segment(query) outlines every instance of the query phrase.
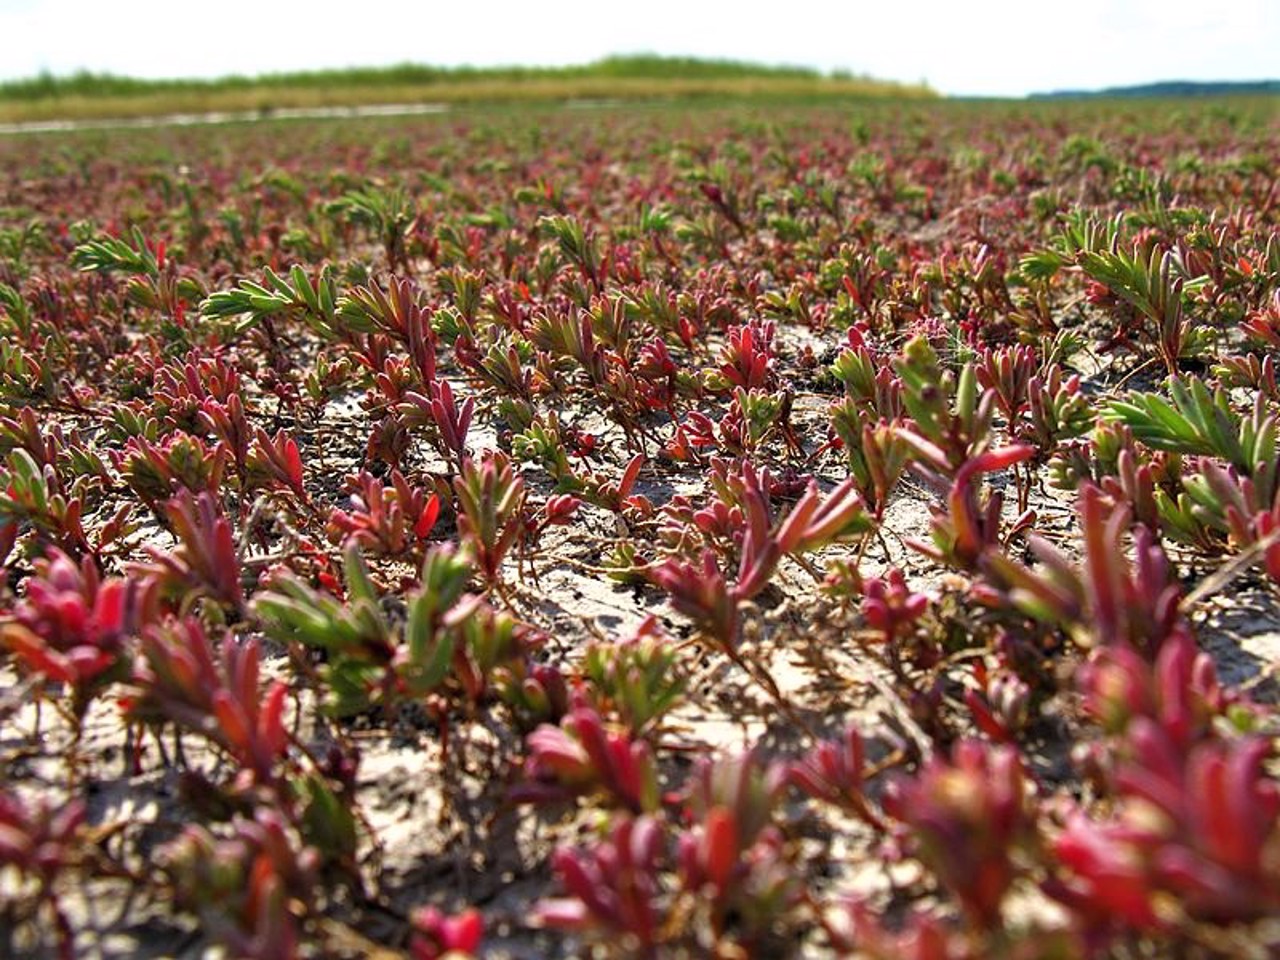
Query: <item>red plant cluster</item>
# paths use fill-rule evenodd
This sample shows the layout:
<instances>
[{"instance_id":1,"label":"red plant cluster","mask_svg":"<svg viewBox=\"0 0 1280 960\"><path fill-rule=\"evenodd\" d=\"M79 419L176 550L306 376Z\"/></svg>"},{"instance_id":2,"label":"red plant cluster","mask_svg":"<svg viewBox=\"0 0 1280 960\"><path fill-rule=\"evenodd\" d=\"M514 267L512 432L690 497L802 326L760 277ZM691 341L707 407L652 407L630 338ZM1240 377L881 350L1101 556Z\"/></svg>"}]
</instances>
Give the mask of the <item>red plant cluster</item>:
<instances>
[{"instance_id":1,"label":"red plant cluster","mask_svg":"<svg viewBox=\"0 0 1280 960\"><path fill-rule=\"evenodd\" d=\"M1222 624L1232 597L1245 590L1269 629L1280 619L1280 212L1274 115L1244 101L1133 113L1113 107L689 108L522 117L486 111L345 128L305 123L0 142L0 955L90 955L100 944L86 896L114 896L124 928L166 924L234 957L461 956L1017 958L1271 955L1280 950L1280 788L1274 667Z\"/></svg>"}]
</instances>

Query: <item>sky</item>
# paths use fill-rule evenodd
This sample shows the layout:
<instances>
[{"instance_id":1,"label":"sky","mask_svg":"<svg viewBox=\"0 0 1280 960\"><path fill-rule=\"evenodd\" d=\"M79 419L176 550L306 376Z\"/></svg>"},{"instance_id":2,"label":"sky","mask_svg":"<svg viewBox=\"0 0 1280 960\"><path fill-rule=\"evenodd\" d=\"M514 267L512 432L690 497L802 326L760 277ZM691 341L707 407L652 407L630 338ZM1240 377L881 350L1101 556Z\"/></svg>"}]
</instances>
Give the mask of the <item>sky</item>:
<instances>
[{"instance_id":1,"label":"sky","mask_svg":"<svg viewBox=\"0 0 1280 960\"><path fill-rule=\"evenodd\" d=\"M924 81L949 95L1014 96L1066 88L1095 88L1174 79L1211 80L1271 79L1280 76L1280 0L850 0L791 0L716 2L705 0L448 0L342 0L218 0L0 0L0 80L86 69L142 77L200 77L412 62L442 65L577 64L612 54L649 53L724 58L835 69L912 83Z\"/></svg>"}]
</instances>

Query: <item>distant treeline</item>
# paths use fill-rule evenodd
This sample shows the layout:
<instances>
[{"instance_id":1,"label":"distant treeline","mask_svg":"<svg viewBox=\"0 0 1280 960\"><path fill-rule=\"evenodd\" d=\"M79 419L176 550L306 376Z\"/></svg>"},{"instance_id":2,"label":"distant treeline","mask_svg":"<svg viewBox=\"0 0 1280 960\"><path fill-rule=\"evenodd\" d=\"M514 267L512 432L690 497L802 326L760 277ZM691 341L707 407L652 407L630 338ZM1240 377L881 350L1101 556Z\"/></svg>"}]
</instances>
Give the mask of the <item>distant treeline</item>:
<instances>
[{"instance_id":1,"label":"distant treeline","mask_svg":"<svg viewBox=\"0 0 1280 960\"><path fill-rule=\"evenodd\" d=\"M276 111L400 104L497 105L540 102L750 99L828 100L931 99L939 96L927 86L884 81L843 71L822 72L808 67L762 65L738 61L640 55L612 56L590 64L559 67L445 67L411 64L378 68L364 67L204 79L143 79L87 72L63 76L47 75L0 83L0 123L58 120L79 120L229 112L269 113Z\"/></svg>"},{"instance_id":2,"label":"distant treeline","mask_svg":"<svg viewBox=\"0 0 1280 960\"><path fill-rule=\"evenodd\" d=\"M211 79L144 79L83 71L62 77L45 73L36 77L0 83L0 99L16 102L71 97L102 98L244 90L404 87L559 80L729 80L742 79L862 81L873 84L877 82L841 71L826 75L815 69L798 66L769 66L737 61L649 55L612 56L589 64L557 67L506 66L502 67L443 67L407 63L388 67L358 67L248 76L235 75ZM885 83L887 89L898 85Z\"/></svg>"},{"instance_id":3,"label":"distant treeline","mask_svg":"<svg viewBox=\"0 0 1280 960\"><path fill-rule=\"evenodd\" d=\"M1189 81L1167 81L1134 86L1114 87L1097 90L1071 90L1032 94L1030 99L1065 99L1098 97L1107 98L1228 96L1280 94L1280 80L1263 80L1259 81L1231 81L1211 82Z\"/></svg>"}]
</instances>

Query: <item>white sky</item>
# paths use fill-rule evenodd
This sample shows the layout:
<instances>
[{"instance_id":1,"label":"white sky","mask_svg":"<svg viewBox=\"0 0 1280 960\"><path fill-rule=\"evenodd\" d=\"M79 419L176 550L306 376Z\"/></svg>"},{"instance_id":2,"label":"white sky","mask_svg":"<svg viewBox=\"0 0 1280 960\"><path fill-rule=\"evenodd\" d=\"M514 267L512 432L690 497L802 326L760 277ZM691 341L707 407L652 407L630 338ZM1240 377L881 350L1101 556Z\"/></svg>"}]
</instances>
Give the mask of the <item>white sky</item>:
<instances>
[{"instance_id":1,"label":"white sky","mask_svg":"<svg viewBox=\"0 0 1280 960\"><path fill-rule=\"evenodd\" d=\"M0 0L0 79L88 69L145 77L201 76L411 62L439 64L579 64L613 53L651 52L840 68L910 82L925 80L944 94L1013 95L1064 88L1092 88L1169 79L1268 79L1280 76L1280 0L844 0L792 0L721 2L701 0L424 0L416 3L387 0L220 0L216 3L164 0Z\"/></svg>"}]
</instances>

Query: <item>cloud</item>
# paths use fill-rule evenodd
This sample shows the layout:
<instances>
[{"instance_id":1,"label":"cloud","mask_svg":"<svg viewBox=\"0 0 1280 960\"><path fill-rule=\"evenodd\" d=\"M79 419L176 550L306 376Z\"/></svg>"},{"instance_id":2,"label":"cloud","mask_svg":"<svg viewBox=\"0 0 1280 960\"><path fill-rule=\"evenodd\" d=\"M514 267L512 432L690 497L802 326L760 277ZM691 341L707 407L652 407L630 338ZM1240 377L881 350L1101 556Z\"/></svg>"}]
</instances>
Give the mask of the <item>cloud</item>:
<instances>
[{"instance_id":1,"label":"cloud","mask_svg":"<svg viewBox=\"0 0 1280 960\"><path fill-rule=\"evenodd\" d=\"M138 0L102 3L97 0L6 0L0 7L0 34L6 37L6 55L0 71L8 77L87 69L150 77L243 74L410 61L444 64L580 63L618 52L656 52L841 68L911 82L926 78L943 92L1005 95L1061 87L1092 87L1172 78L1255 79L1274 75L1280 42L1280 4L1269 0L1235 0L1230 4L1205 4L1200 0L1080 0L1050 8L1019 0L961 3L950 0L740 2L726 3L656 0L644 5L607 5L579 0L396 3L389 0L290 2L231 0L204 5Z\"/></svg>"}]
</instances>

